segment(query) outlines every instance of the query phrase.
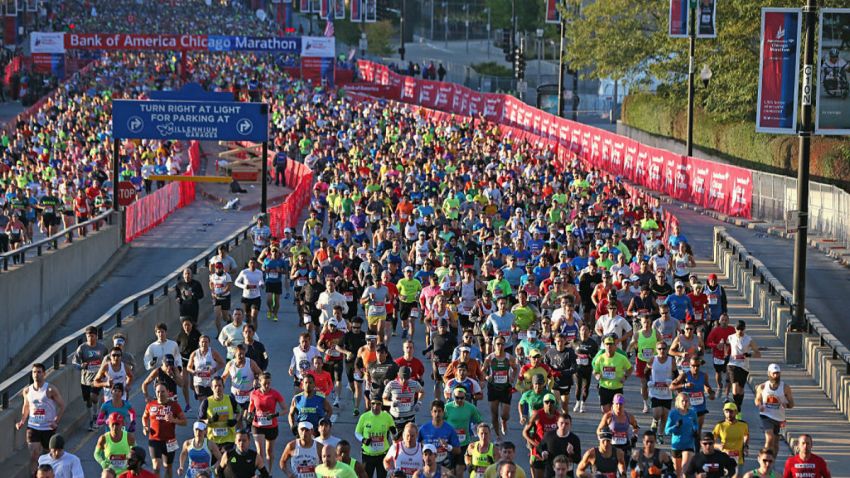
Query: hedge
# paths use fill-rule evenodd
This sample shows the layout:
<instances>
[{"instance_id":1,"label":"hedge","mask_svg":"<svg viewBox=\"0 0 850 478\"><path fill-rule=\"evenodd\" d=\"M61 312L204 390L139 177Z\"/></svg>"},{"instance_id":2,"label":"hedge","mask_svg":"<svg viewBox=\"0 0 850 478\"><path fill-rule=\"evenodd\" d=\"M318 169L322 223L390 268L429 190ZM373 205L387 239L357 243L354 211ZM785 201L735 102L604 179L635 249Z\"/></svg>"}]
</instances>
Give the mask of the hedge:
<instances>
[{"instance_id":1,"label":"hedge","mask_svg":"<svg viewBox=\"0 0 850 478\"><path fill-rule=\"evenodd\" d=\"M695 146L738 166L796 177L798 146L798 137L794 135L773 135L756 133L754 122L744 121L722 123L714 120L711 116L698 109L695 112L694 142ZM683 102L682 108L672 106L667 99L650 93L637 93L626 96L622 106L622 121L629 126L659 136L672 137L684 143L687 133L687 111ZM812 143L810 169L812 180L835 184L850 192L850 140L846 137L832 137L814 136Z\"/></svg>"}]
</instances>

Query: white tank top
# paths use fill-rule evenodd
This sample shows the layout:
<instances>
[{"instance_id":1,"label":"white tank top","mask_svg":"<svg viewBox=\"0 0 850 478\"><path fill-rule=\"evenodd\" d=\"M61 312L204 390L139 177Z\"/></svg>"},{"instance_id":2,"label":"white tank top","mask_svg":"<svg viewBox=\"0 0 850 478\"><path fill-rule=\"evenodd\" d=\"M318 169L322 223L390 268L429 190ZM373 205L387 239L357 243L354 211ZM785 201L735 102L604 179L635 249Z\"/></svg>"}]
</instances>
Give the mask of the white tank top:
<instances>
[{"instance_id":1,"label":"white tank top","mask_svg":"<svg viewBox=\"0 0 850 478\"><path fill-rule=\"evenodd\" d=\"M212 372L215 366L214 360L212 356L212 349L208 348L207 353L202 355L200 353L200 349L197 349L198 353L195 354L193 360L193 367L195 371L193 375L193 384L197 387L210 387Z\"/></svg>"},{"instance_id":2,"label":"white tank top","mask_svg":"<svg viewBox=\"0 0 850 478\"><path fill-rule=\"evenodd\" d=\"M125 364L121 361L119 370L114 370L111 363L107 363L105 371L107 378L112 384L119 383L124 384L124 393L122 398L126 401L127 397L126 390L127 376ZM108 402L112 400L112 393L110 387L104 387L104 402Z\"/></svg>"},{"instance_id":3,"label":"white tank top","mask_svg":"<svg viewBox=\"0 0 850 478\"><path fill-rule=\"evenodd\" d=\"M476 301L475 288L475 281L470 282L461 282L460 296L461 300L459 307L459 312L464 315L469 315L474 307Z\"/></svg>"},{"instance_id":4,"label":"white tank top","mask_svg":"<svg viewBox=\"0 0 850 478\"><path fill-rule=\"evenodd\" d=\"M761 393L761 398L764 409L760 414L778 422L784 422L786 419L786 409L787 399L784 394L784 382L780 381L776 390L773 390L770 385L770 381L766 381L763 385Z\"/></svg>"},{"instance_id":5,"label":"white tank top","mask_svg":"<svg viewBox=\"0 0 850 478\"><path fill-rule=\"evenodd\" d=\"M29 405L28 427L37 430L52 430L52 425L56 417L56 404L47 394L49 385L46 381L39 390L35 388L34 384L30 386L27 396L27 400Z\"/></svg>"},{"instance_id":6,"label":"white tank top","mask_svg":"<svg viewBox=\"0 0 850 478\"><path fill-rule=\"evenodd\" d=\"M300 379L303 378L303 372L311 368L312 359L319 354L316 348L312 346L305 352L299 345L293 349L295 372L296 377Z\"/></svg>"},{"instance_id":7,"label":"white tank top","mask_svg":"<svg viewBox=\"0 0 850 478\"><path fill-rule=\"evenodd\" d=\"M231 382L231 392L238 403L243 404L248 402L253 386L255 377L251 367L251 359L246 357L244 367L237 367L234 359L229 371Z\"/></svg>"},{"instance_id":8,"label":"white tank top","mask_svg":"<svg viewBox=\"0 0 850 478\"><path fill-rule=\"evenodd\" d=\"M415 447L410 449L406 448L400 441L395 444L394 466L396 470L402 470L405 474L407 478L411 478L415 472L423 467L422 444L418 442Z\"/></svg>"},{"instance_id":9,"label":"white tank top","mask_svg":"<svg viewBox=\"0 0 850 478\"><path fill-rule=\"evenodd\" d=\"M651 383L648 390L650 397L662 400L667 400L672 399L672 394L669 388L672 378L672 372L673 360L669 355L663 364L657 357L653 359L649 380Z\"/></svg>"},{"instance_id":10,"label":"white tank top","mask_svg":"<svg viewBox=\"0 0 850 478\"><path fill-rule=\"evenodd\" d=\"M295 474L296 478L316 478L315 469L319 462L319 458L315 440L310 448L305 448L300 445L300 440L295 440L295 450L290 459L290 465L291 471Z\"/></svg>"},{"instance_id":11,"label":"white tank top","mask_svg":"<svg viewBox=\"0 0 850 478\"><path fill-rule=\"evenodd\" d=\"M737 334L732 334L727 338L730 348L729 365L735 366L745 370L749 370L749 358L744 355L750 349L751 337L747 335L739 338Z\"/></svg>"}]
</instances>

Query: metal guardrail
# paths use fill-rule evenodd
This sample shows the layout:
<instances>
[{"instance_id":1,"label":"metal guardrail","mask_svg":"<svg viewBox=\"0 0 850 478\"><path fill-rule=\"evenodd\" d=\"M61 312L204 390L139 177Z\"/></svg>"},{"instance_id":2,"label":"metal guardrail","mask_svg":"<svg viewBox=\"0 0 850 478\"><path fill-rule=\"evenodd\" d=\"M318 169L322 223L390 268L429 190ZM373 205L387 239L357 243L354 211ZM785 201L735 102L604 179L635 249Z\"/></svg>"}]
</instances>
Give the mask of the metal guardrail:
<instances>
[{"instance_id":1,"label":"metal guardrail","mask_svg":"<svg viewBox=\"0 0 850 478\"><path fill-rule=\"evenodd\" d=\"M717 241L732 252L733 256L748 269L754 278L758 278L759 282L766 285L770 294L778 298L781 305L787 305L792 316L794 315L794 305L793 294L787 290L760 260L751 255L743 245L732 237L723 228L716 228L715 232ZM805 317L805 333L819 337L820 346L829 347L833 360L841 360L845 363L846 373L850 375L850 349L840 342L814 314L806 310Z\"/></svg>"},{"instance_id":2,"label":"metal guardrail","mask_svg":"<svg viewBox=\"0 0 850 478\"><path fill-rule=\"evenodd\" d=\"M121 328L124 320L138 314L143 307L153 305L158 298L167 297L180 279L183 269L190 268L196 273L199 267L206 267L209 261L215 254L220 243L226 244L231 248L248 239L248 232L251 226L246 226L223 241L210 247L184 264L155 284L119 302L94 321L54 344L27 366L0 384L0 409L5 410L9 408L10 399L28 385L32 383L31 370L33 363L43 363L48 370L54 370L69 364L69 357L80 343L84 342L86 328L92 326L98 328L98 337L102 339L105 332Z\"/></svg>"},{"instance_id":3,"label":"metal guardrail","mask_svg":"<svg viewBox=\"0 0 850 478\"><path fill-rule=\"evenodd\" d=\"M73 243L73 233L82 228L92 226L94 231L100 230L98 224L104 220L108 225L115 225L115 216L113 209L100 215L81 223L76 224L53 235L9 252L0 254L0 265L2 265L2 271L8 271L10 263L13 265L22 265L26 263L27 257L39 257L43 255L46 250L56 250L59 246L60 240L69 243Z\"/></svg>"}]
</instances>

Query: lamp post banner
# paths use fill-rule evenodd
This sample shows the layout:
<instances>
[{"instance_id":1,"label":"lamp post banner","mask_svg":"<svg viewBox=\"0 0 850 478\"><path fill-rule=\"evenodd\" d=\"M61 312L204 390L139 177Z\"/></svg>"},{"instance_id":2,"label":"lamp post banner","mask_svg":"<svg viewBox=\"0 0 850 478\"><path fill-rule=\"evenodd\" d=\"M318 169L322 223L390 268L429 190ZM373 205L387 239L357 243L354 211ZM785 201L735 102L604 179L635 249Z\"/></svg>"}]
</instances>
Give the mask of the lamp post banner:
<instances>
[{"instance_id":1,"label":"lamp post banner","mask_svg":"<svg viewBox=\"0 0 850 478\"><path fill-rule=\"evenodd\" d=\"M810 78L815 77L820 81L816 89L818 93L816 105L815 132L822 135L850 135L850 106L847 101L850 94L850 84L848 84L848 76L850 68L850 9L822 9L820 13L819 68L818 72L808 72L809 81L803 80L804 90L802 95L811 95L813 86Z\"/></svg>"},{"instance_id":2,"label":"lamp post banner","mask_svg":"<svg viewBox=\"0 0 850 478\"><path fill-rule=\"evenodd\" d=\"M762 15L760 61L756 128L757 132L777 134L796 134L801 27L802 14L800 9L792 8L762 8Z\"/></svg>"},{"instance_id":3,"label":"lamp post banner","mask_svg":"<svg viewBox=\"0 0 850 478\"><path fill-rule=\"evenodd\" d=\"M700 0L697 10L697 30L696 34L697 38L717 38L716 23L716 12L717 4L716 0Z\"/></svg>"},{"instance_id":4,"label":"lamp post banner","mask_svg":"<svg viewBox=\"0 0 850 478\"><path fill-rule=\"evenodd\" d=\"M689 0L670 0L669 19L669 25L668 32L670 37L677 38L688 38L688 16Z\"/></svg>"}]
</instances>

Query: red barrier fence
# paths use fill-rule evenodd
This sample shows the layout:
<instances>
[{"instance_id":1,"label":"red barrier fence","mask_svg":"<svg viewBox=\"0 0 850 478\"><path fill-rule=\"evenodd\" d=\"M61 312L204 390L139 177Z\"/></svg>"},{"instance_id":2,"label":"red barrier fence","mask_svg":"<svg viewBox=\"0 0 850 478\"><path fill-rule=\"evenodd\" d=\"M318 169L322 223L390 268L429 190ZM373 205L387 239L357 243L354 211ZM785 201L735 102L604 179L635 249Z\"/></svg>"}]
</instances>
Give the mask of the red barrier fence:
<instances>
[{"instance_id":1,"label":"red barrier fence","mask_svg":"<svg viewBox=\"0 0 850 478\"><path fill-rule=\"evenodd\" d=\"M286 170L286 184L295 185L293 192L279 205L268 209L270 228L274 237L283 237L283 230L288 227L293 228L297 226L300 215L310 200L313 177L313 173L306 165L289 159Z\"/></svg>"},{"instance_id":2,"label":"red barrier fence","mask_svg":"<svg viewBox=\"0 0 850 478\"><path fill-rule=\"evenodd\" d=\"M414 104L446 113L470 117L479 117L511 128L513 137L551 145L560 151L565 149L595 167L666 195L737 217L751 218L752 185L752 172L746 169L681 155L642 144L629 138L555 116L528 105L509 95L480 93L456 84L425 80L399 75L383 65L364 60L358 60L359 77L369 83L354 83L347 87L355 92ZM438 119L451 117L437 115ZM375 88L375 83L383 88Z\"/></svg>"},{"instance_id":3,"label":"red barrier fence","mask_svg":"<svg viewBox=\"0 0 850 478\"><path fill-rule=\"evenodd\" d=\"M173 212L190 204L196 199L196 183L190 182L172 181L162 188L136 201L125 209L125 243L128 243L160 224ZM201 154L199 143L191 140L188 151L189 163L189 170L184 175L193 175L199 171Z\"/></svg>"}]
</instances>

